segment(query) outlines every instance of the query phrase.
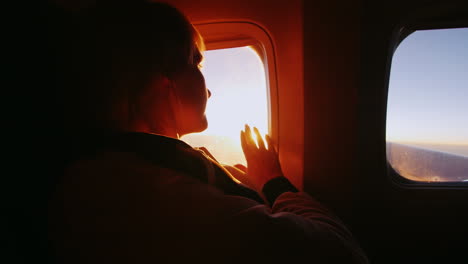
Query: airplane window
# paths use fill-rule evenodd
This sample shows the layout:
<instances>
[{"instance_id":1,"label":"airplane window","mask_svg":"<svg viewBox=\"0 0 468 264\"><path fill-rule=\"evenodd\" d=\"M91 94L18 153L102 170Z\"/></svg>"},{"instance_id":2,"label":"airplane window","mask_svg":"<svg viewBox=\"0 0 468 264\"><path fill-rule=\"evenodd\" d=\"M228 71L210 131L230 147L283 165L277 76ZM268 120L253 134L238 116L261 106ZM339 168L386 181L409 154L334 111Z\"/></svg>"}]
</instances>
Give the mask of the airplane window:
<instances>
[{"instance_id":1,"label":"airplane window","mask_svg":"<svg viewBox=\"0 0 468 264\"><path fill-rule=\"evenodd\" d=\"M207 88L211 91L212 95L208 102L206 113L208 121L208 129L201 133L187 135L181 138L193 147L206 147L220 163L229 165L240 164L246 165L240 142L240 131L244 128L244 124L248 124L252 127L256 126L263 135L268 132L268 115L267 90L264 65L258 54L251 47L245 47L231 48L205 51L202 71L205 77Z\"/></svg>"},{"instance_id":2,"label":"airplane window","mask_svg":"<svg viewBox=\"0 0 468 264\"><path fill-rule=\"evenodd\" d=\"M387 160L396 172L402 176L413 181L432 182L468 182L468 28L456 28L454 29L420 30L416 31L403 40L395 52L392 61L389 86L387 113Z\"/></svg>"}]
</instances>

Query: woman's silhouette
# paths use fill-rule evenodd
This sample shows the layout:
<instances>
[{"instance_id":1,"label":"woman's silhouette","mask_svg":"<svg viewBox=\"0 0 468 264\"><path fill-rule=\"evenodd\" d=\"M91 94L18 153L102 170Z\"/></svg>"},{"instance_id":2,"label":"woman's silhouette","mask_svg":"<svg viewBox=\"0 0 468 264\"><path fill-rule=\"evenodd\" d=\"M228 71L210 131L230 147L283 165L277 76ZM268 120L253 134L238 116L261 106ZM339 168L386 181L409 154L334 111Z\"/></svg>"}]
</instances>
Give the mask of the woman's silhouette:
<instances>
[{"instance_id":1,"label":"woman's silhouette","mask_svg":"<svg viewBox=\"0 0 468 264\"><path fill-rule=\"evenodd\" d=\"M59 180L51 207L51 233L56 259L61 263L281 263L286 261L309 260L318 263L366 263L366 258L348 231L338 219L311 197L299 191L284 177L271 139L267 136L268 148L255 128L253 132L248 126L241 133L242 146L248 163L246 174L240 171L233 175L223 167L206 151L193 148L178 139L181 135L202 131L207 128L205 109L210 94L199 68L203 50L203 40L184 15L168 4L139 1L118 1L94 6L68 14L60 43L59 74L63 89L60 96L64 103L66 145L69 150L64 177ZM258 138L259 146L254 143L252 133Z\"/></svg>"}]
</instances>

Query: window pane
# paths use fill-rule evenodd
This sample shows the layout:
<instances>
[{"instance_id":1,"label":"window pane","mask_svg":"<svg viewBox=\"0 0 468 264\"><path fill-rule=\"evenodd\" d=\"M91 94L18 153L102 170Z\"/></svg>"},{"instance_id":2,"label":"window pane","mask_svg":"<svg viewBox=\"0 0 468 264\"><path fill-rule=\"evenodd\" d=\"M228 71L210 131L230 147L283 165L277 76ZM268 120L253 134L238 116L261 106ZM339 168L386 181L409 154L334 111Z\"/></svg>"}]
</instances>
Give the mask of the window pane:
<instances>
[{"instance_id":1,"label":"window pane","mask_svg":"<svg viewBox=\"0 0 468 264\"><path fill-rule=\"evenodd\" d=\"M387 115L387 158L392 167L402 176L415 181L434 181L455 182L468 180L468 28L425 30L417 31L409 36L400 44L393 57L390 76Z\"/></svg>"},{"instance_id":2,"label":"window pane","mask_svg":"<svg viewBox=\"0 0 468 264\"><path fill-rule=\"evenodd\" d=\"M192 146L196 147L205 146L219 162L230 165L246 163L240 144L240 132L246 124L257 127L262 134L268 133L267 91L264 66L258 54L249 47L234 48L206 51L202 70L206 80L207 88L213 93L208 102L206 113L209 125L207 130L201 133L186 135L182 139Z\"/></svg>"}]
</instances>

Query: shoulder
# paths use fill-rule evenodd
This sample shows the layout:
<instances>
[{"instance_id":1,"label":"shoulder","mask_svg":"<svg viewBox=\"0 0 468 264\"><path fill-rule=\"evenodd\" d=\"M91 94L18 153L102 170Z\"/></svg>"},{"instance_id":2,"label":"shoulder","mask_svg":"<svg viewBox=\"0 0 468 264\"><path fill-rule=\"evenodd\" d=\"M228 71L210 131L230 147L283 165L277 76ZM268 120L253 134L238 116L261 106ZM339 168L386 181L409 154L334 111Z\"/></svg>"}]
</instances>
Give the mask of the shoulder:
<instances>
[{"instance_id":1,"label":"shoulder","mask_svg":"<svg viewBox=\"0 0 468 264\"><path fill-rule=\"evenodd\" d=\"M55 200L68 218L77 219L75 224L81 226L83 222L87 222L91 229L96 229L96 211L105 223L119 219L125 222L136 223L120 229L135 228L140 225L153 229L153 224L170 229L177 233L192 233L196 230L210 230L227 222L229 217L258 204L254 201L243 197L226 195L216 187L202 182L194 177L174 170L158 166L144 160L132 153L108 152L89 159L80 160L69 166L59 187ZM150 223L135 224L146 218ZM187 226L188 230L182 230L180 226Z\"/></svg>"},{"instance_id":2,"label":"shoulder","mask_svg":"<svg viewBox=\"0 0 468 264\"><path fill-rule=\"evenodd\" d=\"M138 192L138 196L146 202L153 200L186 200L179 206L194 205L199 206L219 205L224 208L226 204L241 205L241 209L246 206L259 205L254 201L244 197L227 195L220 189L199 179L195 174L191 176L190 171L186 172L165 167L144 158L134 152L125 152L110 151L100 153L92 157L75 161L66 168L62 181L58 187L71 195L78 192L96 193L96 198L100 198L103 193L122 197L130 195L136 196L127 192ZM143 197L143 193L148 195Z\"/></svg>"},{"instance_id":3,"label":"shoulder","mask_svg":"<svg viewBox=\"0 0 468 264\"><path fill-rule=\"evenodd\" d=\"M144 159L135 153L129 152L112 152L103 152L89 158L77 160L68 166L65 171L65 179L78 177L82 180L92 180L96 182L97 178L102 178L104 180L123 181L141 182L148 178L152 180L174 182L176 179L182 181L197 181L187 175L178 171L161 166Z\"/></svg>"},{"instance_id":4,"label":"shoulder","mask_svg":"<svg viewBox=\"0 0 468 264\"><path fill-rule=\"evenodd\" d=\"M134 198L148 203L152 201L158 203L163 200L171 202L173 206L188 207L192 206L197 208L218 206L222 208L239 206L243 208L259 204L254 201L243 197L226 195L221 190L214 186L203 182L193 175L161 166L147 160L132 152L103 152L93 157L76 161L67 168L61 184L59 188L71 196L79 194L82 198L84 192L95 200L105 197L122 197L115 200Z\"/></svg>"},{"instance_id":5,"label":"shoulder","mask_svg":"<svg viewBox=\"0 0 468 264\"><path fill-rule=\"evenodd\" d=\"M144 159L134 153L126 152L104 152L92 157L75 161L67 167L61 181L57 186L57 195L56 199L61 200L63 204L76 208L91 209L97 207L105 208L135 206L139 204L155 207L163 201L172 201L173 206L184 206L175 204L183 196L197 196L204 193L218 193L217 189L207 185L196 178L181 172L160 166Z\"/></svg>"}]
</instances>

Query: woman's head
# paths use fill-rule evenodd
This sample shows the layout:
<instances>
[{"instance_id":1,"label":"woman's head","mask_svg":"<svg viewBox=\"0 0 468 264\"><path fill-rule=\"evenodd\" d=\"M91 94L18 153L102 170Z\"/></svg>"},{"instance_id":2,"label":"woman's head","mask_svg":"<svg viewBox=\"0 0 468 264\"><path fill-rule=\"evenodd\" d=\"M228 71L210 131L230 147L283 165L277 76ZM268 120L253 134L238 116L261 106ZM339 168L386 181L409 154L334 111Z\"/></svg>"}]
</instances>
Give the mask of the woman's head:
<instances>
[{"instance_id":1,"label":"woman's head","mask_svg":"<svg viewBox=\"0 0 468 264\"><path fill-rule=\"evenodd\" d=\"M140 131L164 134L170 136L202 131L208 126L204 113L208 94L203 77L199 69L199 65L202 59L203 40L185 16L176 9L166 4L141 1L119 1L102 5L98 5L75 14L68 40L70 51L65 58L68 74L67 94L68 111L73 129L102 132L107 131Z\"/></svg>"}]
</instances>

